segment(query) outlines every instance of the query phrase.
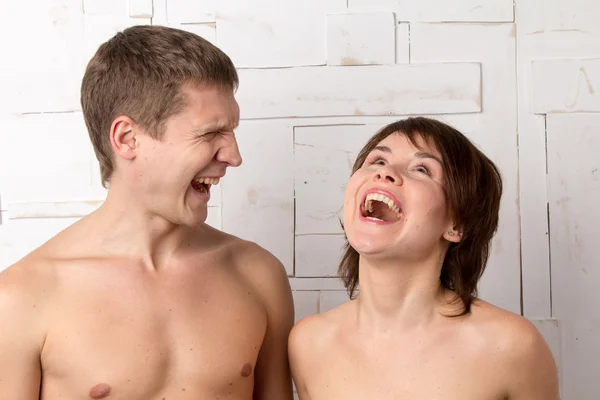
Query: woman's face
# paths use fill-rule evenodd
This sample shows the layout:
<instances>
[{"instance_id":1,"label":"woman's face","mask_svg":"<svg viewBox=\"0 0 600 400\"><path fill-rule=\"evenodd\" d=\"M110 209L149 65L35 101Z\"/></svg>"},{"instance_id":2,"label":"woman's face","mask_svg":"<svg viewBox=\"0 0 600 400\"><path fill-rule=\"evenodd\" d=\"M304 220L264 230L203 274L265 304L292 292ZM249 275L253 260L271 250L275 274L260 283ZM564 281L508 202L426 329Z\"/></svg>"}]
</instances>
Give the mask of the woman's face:
<instances>
[{"instance_id":1,"label":"woman's face","mask_svg":"<svg viewBox=\"0 0 600 400\"><path fill-rule=\"evenodd\" d=\"M444 191L444 174L440 152L418 137L417 147L405 136L397 133L389 136L380 142L370 153L363 164L351 177L346 188L343 214L345 231L349 242L359 254L420 259L426 258L440 246L447 246L447 241L458 242L460 233L453 230L453 224L449 217Z\"/></svg>"}]
</instances>

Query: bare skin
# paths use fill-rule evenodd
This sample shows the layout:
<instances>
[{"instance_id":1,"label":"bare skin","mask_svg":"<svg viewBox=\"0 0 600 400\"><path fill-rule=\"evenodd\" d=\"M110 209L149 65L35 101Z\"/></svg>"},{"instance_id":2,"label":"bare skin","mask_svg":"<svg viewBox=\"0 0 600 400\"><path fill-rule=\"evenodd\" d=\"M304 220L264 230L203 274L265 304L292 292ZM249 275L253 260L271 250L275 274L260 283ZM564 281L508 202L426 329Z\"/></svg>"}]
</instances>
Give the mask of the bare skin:
<instances>
[{"instance_id":1,"label":"bare skin","mask_svg":"<svg viewBox=\"0 0 600 400\"><path fill-rule=\"evenodd\" d=\"M382 141L348 182L344 207L344 228L349 241L359 254L359 272L360 292L357 298L326 313L304 318L293 328L288 345L293 377L301 400L352 400L356 399L401 400L425 399L432 400L558 400L557 370L550 350L537 330L526 319L480 300L474 301L470 313L456 317L463 309L463 304L449 291L440 286L441 267L449 241L460 241L462 234L448 215L442 186L444 181L439 152L422 142L418 148L401 135L392 135ZM389 222L365 218L362 206L365 196L373 189L387 194L401 204L400 213L387 211L374 214Z\"/></svg>"},{"instance_id":2,"label":"bare skin","mask_svg":"<svg viewBox=\"0 0 600 400\"><path fill-rule=\"evenodd\" d=\"M145 135L126 117L116 119L111 132L118 164L106 202L96 211L63 231L0 275L0 399L22 400L89 399L157 400L180 399L292 399L292 390L287 357L287 338L294 321L292 297L284 267L276 258L259 246L216 230L204 224L207 211L206 196L194 192L189 182L196 176L223 177L226 168L242 163L231 131L237 123L238 111L232 96L212 89L188 89L190 107L180 115L171 119L163 142L156 142ZM166 191L146 195L144 189L164 186Z\"/></svg>"}]
</instances>

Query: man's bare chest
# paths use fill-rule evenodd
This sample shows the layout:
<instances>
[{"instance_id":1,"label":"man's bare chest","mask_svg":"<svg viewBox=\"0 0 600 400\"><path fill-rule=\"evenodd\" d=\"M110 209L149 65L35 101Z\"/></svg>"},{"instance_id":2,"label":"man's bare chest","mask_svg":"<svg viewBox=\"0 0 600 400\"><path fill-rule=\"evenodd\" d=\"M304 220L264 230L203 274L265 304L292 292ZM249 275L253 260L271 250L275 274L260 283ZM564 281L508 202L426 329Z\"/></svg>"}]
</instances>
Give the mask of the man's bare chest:
<instances>
[{"instance_id":1,"label":"man's bare chest","mask_svg":"<svg viewBox=\"0 0 600 400\"><path fill-rule=\"evenodd\" d=\"M216 288L198 287L197 291L188 283L182 283L179 288L147 287L133 283L126 292L127 285L109 285L86 294L80 290L65 294L54 316L42 354L43 381L42 399L67 398L93 398L94 390L104 398L137 400L141 399L198 398L204 396L240 399L243 394L252 392L253 374L266 327L266 319L262 306L248 289L236 282L224 282L213 281ZM63 301L70 297L71 302Z\"/></svg>"}]
</instances>

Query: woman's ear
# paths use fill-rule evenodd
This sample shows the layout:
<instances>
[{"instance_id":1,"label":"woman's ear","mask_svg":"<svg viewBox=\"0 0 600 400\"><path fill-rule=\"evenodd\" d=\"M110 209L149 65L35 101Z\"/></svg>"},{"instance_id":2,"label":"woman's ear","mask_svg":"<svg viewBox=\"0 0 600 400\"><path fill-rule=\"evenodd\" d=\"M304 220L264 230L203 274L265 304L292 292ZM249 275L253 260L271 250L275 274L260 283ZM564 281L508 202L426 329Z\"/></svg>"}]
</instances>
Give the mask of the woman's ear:
<instances>
[{"instance_id":1,"label":"woman's ear","mask_svg":"<svg viewBox=\"0 0 600 400\"><path fill-rule=\"evenodd\" d=\"M455 243L457 243L461 241L462 237L462 229L458 229L456 226L452 225L444 232L443 237L450 242Z\"/></svg>"}]
</instances>

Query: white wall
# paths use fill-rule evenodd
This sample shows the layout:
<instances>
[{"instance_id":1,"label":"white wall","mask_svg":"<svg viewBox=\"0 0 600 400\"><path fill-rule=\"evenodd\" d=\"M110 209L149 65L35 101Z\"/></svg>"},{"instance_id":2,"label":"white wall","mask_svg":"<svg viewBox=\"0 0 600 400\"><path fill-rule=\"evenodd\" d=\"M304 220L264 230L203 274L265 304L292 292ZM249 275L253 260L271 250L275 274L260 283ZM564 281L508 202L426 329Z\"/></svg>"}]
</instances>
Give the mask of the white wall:
<instances>
[{"instance_id":1,"label":"white wall","mask_svg":"<svg viewBox=\"0 0 600 400\"><path fill-rule=\"evenodd\" d=\"M596 400L600 391L600 314L598 310L600 275L598 268L600 221L597 204L600 199L600 71L600 3L596 0L515 0L469 0L30 0L0 2L2 58L0 64L0 269L7 266L101 203L105 195L80 111L78 90L84 66L99 44L127 25L151 23L181 27L199 34L226 50L240 70L241 86L238 94L243 120L237 133L244 160L243 168L231 170L211 202L210 224L259 243L279 257L288 270L296 302L297 318L330 309L347 299L335 275L342 237L337 217L341 207L343 190L354 156L369 136L384 124L410 114L432 115L456 126L476 142L501 168L505 183L500 229L494 243L493 255L481 285L481 298L531 318L546 336L560 365L564 400Z\"/></svg>"}]
</instances>

